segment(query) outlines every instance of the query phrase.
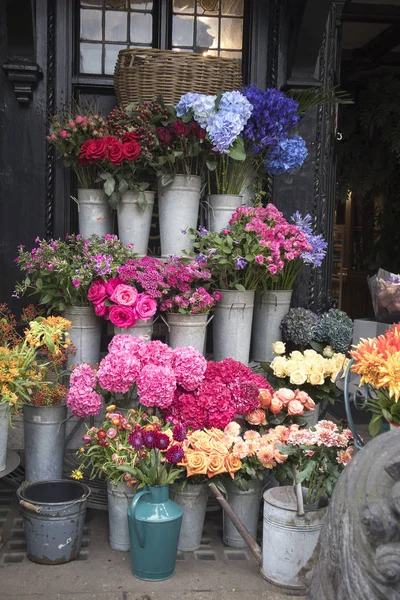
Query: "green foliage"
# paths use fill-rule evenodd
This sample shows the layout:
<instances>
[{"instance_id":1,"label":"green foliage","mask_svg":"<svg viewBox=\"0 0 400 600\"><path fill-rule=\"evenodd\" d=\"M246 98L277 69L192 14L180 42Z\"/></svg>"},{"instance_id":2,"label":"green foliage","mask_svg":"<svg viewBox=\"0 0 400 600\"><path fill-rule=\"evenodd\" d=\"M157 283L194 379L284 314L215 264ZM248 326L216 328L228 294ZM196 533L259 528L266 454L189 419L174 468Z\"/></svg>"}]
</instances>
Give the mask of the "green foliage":
<instances>
[{"instance_id":1,"label":"green foliage","mask_svg":"<svg viewBox=\"0 0 400 600\"><path fill-rule=\"evenodd\" d=\"M336 104L353 104L351 97L346 91L339 89L339 85L329 89L327 89L316 87L303 90L289 90L286 95L297 101L299 104L298 112L302 113L313 108L321 105Z\"/></svg>"}]
</instances>

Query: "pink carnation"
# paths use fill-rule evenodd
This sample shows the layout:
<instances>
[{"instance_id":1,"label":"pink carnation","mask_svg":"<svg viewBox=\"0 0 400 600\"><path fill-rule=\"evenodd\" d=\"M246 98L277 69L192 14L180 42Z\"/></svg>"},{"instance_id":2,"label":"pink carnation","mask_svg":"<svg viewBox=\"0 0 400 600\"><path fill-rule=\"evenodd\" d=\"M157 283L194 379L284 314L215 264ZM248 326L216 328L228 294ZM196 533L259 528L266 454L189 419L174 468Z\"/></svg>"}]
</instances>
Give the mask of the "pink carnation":
<instances>
[{"instance_id":1,"label":"pink carnation","mask_svg":"<svg viewBox=\"0 0 400 600\"><path fill-rule=\"evenodd\" d=\"M102 396L88 388L77 386L75 386L70 388L67 394L66 401L68 407L74 415L80 418L85 418L99 414L102 406Z\"/></svg>"},{"instance_id":2,"label":"pink carnation","mask_svg":"<svg viewBox=\"0 0 400 600\"><path fill-rule=\"evenodd\" d=\"M147 364L142 368L137 381L137 388L139 397L142 404L149 407L154 406L164 409L168 407L172 404L176 387L176 381L173 370L168 366L162 366L151 364Z\"/></svg>"},{"instance_id":3,"label":"pink carnation","mask_svg":"<svg viewBox=\"0 0 400 600\"><path fill-rule=\"evenodd\" d=\"M203 380L207 365L207 361L199 351L192 347L184 347L182 348L177 348L173 350L173 358L172 365L175 375L178 384L188 391L193 391L198 388Z\"/></svg>"}]
</instances>

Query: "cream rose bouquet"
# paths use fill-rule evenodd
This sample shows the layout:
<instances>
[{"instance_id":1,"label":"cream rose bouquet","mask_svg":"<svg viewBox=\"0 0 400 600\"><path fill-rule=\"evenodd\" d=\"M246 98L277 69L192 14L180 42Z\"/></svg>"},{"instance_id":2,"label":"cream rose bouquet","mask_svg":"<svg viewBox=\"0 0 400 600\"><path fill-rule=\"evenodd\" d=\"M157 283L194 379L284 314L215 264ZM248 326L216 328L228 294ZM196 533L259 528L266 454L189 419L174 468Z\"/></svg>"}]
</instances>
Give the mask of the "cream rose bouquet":
<instances>
[{"instance_id":1,"label":"cream rose bouquet","mask_svg":"<svg viewBox=\"0 0 400 600\"><path fill-rule=\"evenodd\" d=\"M348 361L345 354L335 352L328 346L320 353L312 349L305 350L304 352L294 351L287 355L285 353L285 346L282 342L278 342L273 345L273 351L277 354L270 364L263 363L262 368L267 372L269 381L275 389L286 388L303 390L313 399L316 404L326 399L333 405L340 392L335 383L340 374L344 374Z\"/></svg>"}]
</instances>

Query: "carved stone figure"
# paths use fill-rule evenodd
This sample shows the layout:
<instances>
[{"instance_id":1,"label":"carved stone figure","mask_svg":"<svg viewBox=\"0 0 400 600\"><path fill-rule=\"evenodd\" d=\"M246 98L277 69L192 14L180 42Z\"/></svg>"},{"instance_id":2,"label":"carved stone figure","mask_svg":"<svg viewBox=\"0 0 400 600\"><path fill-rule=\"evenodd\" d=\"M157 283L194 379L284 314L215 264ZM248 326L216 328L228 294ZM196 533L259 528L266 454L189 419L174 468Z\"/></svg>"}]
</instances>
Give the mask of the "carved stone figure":
<instances>
[{"instance_id":1,"label":"carved stone figure","mask_svg":"<svg viewBox=\"0 0 400 600\"><path fill-rule=\"evenodd\" d=\"M320 557L314 572L309 593L308 600L394 600L400 600L400 431L391 431L375 438L356 454L337 483L320 537Z\"/></svg>"}]
</instances>

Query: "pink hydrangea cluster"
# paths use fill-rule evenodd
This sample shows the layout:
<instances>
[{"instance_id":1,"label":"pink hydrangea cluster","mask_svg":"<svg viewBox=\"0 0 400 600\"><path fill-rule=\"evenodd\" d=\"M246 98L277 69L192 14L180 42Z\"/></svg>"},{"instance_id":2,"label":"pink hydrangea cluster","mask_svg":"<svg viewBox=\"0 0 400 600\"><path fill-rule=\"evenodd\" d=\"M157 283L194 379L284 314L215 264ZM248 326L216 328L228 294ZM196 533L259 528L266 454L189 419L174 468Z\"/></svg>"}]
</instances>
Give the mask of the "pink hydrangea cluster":
<instances>
[{"instance_id":1,"label":"pink hydrangea cluster","mask_svg":"<svg viewBox=\"0 0 400 600\"><path fill-rule=\"evenodd\" d=\"M255 262L261 265L266 263L269 274L274 275L283 270L287 262L294 260L312 249L305 234L296 226L288 223L281 212L272 203L264 207L251 207L241 206L233 213L229 223L232 229L238 225L243 227L246 232L255 232L258 238L261 252L255 256Z\"/></svg>"},{"instance_id":2,"label":"pink hydrangea cluster","mask_svg":"<svg viewBox=\"0 0 400 600\"><path fill-rule=\"evenodd\" d=\"M255 374L245 365L232 359L225 359L219 362L208 361L202 382L195 388L184 390L178 387L172 404L168 409L168 416L177 419L187 426L191 426L197 429L214 427L223 428L238 415L245 415L255 410L259 405L259 395L260 389L268 389L273 391L270 385L262 376Z\"/></svg>"},{"instance_id":3,"label":"pink hydrangea cluster","mask_svg":"<svg viewBox=\"0 0 400 600\"><path fill-rule=\"evenodd\" d=\"M207 365L207 362L201 354L193 347L174 348L173 353L172 367L174 371L177 383L186 391L192 391L198 388L203 380Z\"/></svg>"},{"instance_id":4,"label":"pink hydrangea cluster","mask_svg":"<svg viewBox=\"0 0 400 600\"><path fill-rule=\"evenodd\" d=\"M124 283L122 279L118 277L111 278L107 281L100 277L95 280L88 289L88 300L93 303L96 315L103 317L109 320L116 326L122 328L128 328L134 326L137 320L147 320L154 316L157 309L157 303L152 297L145 293L139 293L134 286Z\"/></svg>"},{"instance_id":5,"label":"pink hydrangea cluster","mask_svg":"<svg viewBox=\"0 0 400 600\"><path fill-rule=\"evenodd\" d=\"M161 409L165 409L172 403L177 383L174 371L170 366L162 366L158 364L147 363L141 368L139 376L137 380L137 389L140 401L144 405L150 407L157 406Z\"/></svg>"},{"instance_id":6,"label":"pink hydrangea cluster","mask_svg":"<svg viewBox=\"0 0 400 600\"><path fill-rule=\"evenodd\" d=\"M175 295L166 299L161 303L160 308L161 311L174 312L179 312L183 314L197 314L209 312L213 307L217 301L221 300L223 296L221 292L217 291L211 294L203 287L199 287L198 289L192 290Z\"/></svg>"},{"instance_id":7,"label":"pink hydrangea cluster","mask_svg":"<svg viewBox=\"0 0 400 600\"><path fill-rule=\"evenodd\" d=\"M70 386L66 398L66 402L68 407L74 415L80 418L85 418L88 416L97 415L100 411L102 404L102 396L95 391L96 381L96 374L93 368L90 364L81 364L76 367L71 375L70 382Z\"/></svg>"}]
</instances>

